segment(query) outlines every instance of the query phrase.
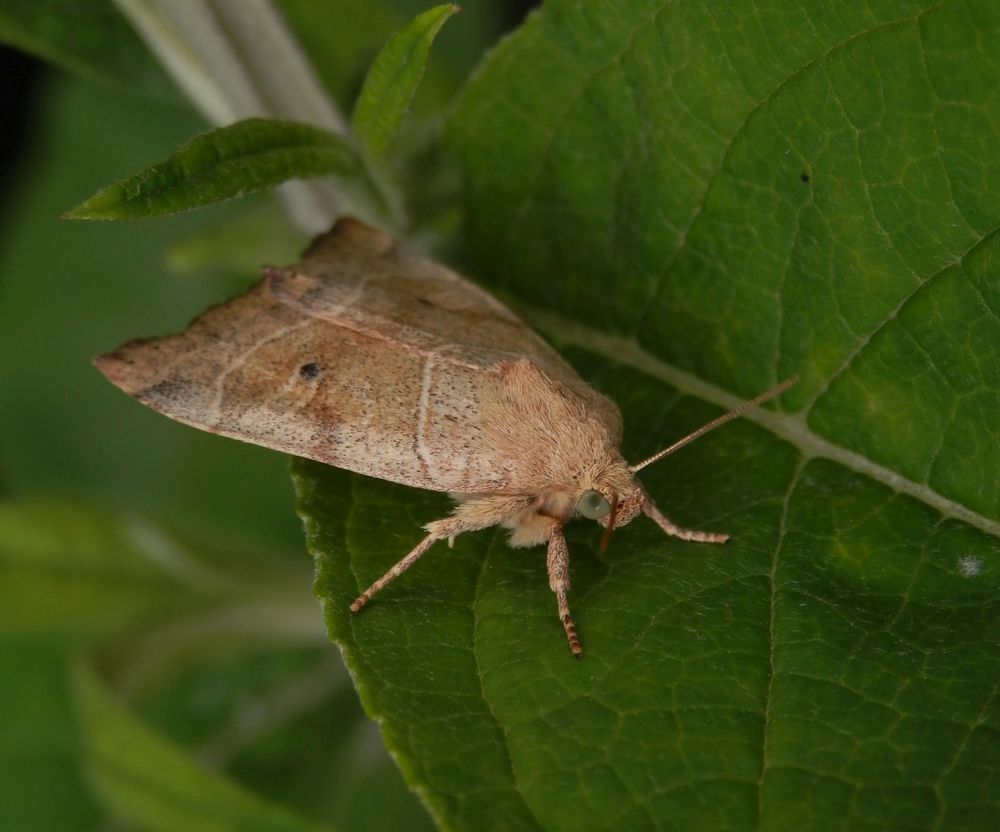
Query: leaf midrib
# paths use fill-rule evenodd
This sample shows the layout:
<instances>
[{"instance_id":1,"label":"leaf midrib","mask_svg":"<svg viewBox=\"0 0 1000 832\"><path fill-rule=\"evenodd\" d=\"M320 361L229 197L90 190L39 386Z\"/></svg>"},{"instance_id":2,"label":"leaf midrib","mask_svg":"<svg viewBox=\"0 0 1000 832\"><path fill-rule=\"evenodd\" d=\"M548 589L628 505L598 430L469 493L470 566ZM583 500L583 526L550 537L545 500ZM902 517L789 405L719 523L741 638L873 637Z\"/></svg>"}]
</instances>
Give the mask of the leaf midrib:
<instances>
[{"instance_id":1,"label":"leaf midrib","mask_svg":"<svg viewBox=\"0 0 1000 832\"><path fill-rule=\"evenodd\" d=\"M768 655L768 666L763 708L763 717L760 770L756 792L756 828L760 829L762 825L763 804L761 799L765 777L770 767L769 760L769 738L775 669L775 610L778 591L777 584L777 573L780 554L784 544L790 505L802 472L809 459L801 453L792 474L782 502L779 526L768 575L769 587L767 633Z\"/></svg>"},{"instance_id":2,"label":"leaf midrib","mask_svg":"<svg viewBox=\"0 0 1000 832\"><path fill-rule=\"evenodd\" d=\"M535 828L541 830L545 828L538 818L523 789L515 765L511 750L511 743L506 724L499 718L492 700L487 696L483 681L483 676L479 636L479 627L482 617L478 611L483 576L500 534L494 532L489 538L486 550L481 559L476 578L473 598L471 606L473 628L471 650L481 697L489 715L503 739L503 751L509 765L512 790L520 800L526 814L535 823Z\"/></svg>"},{"instance_id":3,"label":"leaf midrib","mask_svg":"<svg viewBox=\"0 0 1000 832\"><path fill-rule=\"evenodd\" d=\"M803 416L759 408L746 414L744 418L767 429L796 448L806 461L816 458L828 459L925 504L946 516L963 522L1000 539L1000 521L983 515L966 506L943 495L924 483L918 483L887 467L815 433L808 425ZM633 338L614 335L549 311L515 302L511 304L531 323L561 346L577 346L666 382L685 394L693 396L728 410L740 404L743 400L729 392L662 360L645 349Z\"/></svg>"}]
</instances>

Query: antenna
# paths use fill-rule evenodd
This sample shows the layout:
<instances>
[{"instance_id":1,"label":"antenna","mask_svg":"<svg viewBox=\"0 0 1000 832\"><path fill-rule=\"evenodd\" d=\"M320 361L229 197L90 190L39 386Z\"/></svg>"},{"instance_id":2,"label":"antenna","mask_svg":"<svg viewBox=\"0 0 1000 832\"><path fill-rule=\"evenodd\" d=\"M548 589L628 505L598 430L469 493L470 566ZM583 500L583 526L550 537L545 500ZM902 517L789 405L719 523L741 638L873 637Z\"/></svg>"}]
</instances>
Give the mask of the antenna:
<instances>
[{"instance_id":1,"label":"antenna","mask_svg":"<svg viewBox=\"0 0 1000 832\"><path fill-rule=\"evenodd\" d=\"M632 465L629 470L634 473L654 463L678 450L698 438L720 426L741 416L748 411L773 398L784 392L798 381L798 376L792 376L765 392L750 400L746 401L727 413L713 420L690 434L638 464Z\"/></svg>"}]
</instances>

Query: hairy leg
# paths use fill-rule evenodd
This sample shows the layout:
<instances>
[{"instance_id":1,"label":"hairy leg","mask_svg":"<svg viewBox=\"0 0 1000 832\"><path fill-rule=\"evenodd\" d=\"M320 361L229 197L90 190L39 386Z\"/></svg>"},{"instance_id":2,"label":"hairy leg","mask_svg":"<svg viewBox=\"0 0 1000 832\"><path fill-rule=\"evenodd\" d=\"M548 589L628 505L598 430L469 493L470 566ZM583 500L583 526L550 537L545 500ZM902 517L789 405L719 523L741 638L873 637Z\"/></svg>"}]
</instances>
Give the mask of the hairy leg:
<instances>
[{"instance_id":1,"label":"hairy leg","mask_svg":"<svg viewBox=\"0 0 1000 832\"><path fill-rule=\"evenodd\" d=\"M370 599L392 581L401 575L421 557L439 537L429 533L416 547L370 586L351 604L350 609L352 613L358 613L367 604Z\"/></svg>"},{"instance_id":2,"label":"hairy leg","mask_svg":"<svg viewBox=\"0 0 1000 832\"><path fill-rule=\"evenodd\" d=\"M498 524L524 510L529 501L522 497L487 497L459 503L452 516L426 524L427 536L412 550L370 586L350 606L352 614L360 612L371 598L406 571L438 540L447 539L450 545L456 536L464 532L477 530Z\"/></svg>"},{"instance_id":3,"label":"hairy leg","mask_svg":"<svg viewBox=\"0 0 1000 832\"><path fill-rule=\"evenodd\" d=\"M559 615L565 631L571 651L575 657L580 658L583 652L569 609L567 595L570 588L569 557L568 548L560 525L554 525L548 542L547 565L550 587L556 595Z\"/></svg>"},{"instance_id":4,"label":"hairy leg","mask_svg":"<svg viewBox=\"0 0 1000 832\"><path fill-rule=\"evenodd\" d=\"M667 534L688 541L712 543L725 543L730 537L724 534L685 529L677 526L664 516L652 501L647 498L642 505L643 513L655 522Z\"/></svg>"}]
</instances>

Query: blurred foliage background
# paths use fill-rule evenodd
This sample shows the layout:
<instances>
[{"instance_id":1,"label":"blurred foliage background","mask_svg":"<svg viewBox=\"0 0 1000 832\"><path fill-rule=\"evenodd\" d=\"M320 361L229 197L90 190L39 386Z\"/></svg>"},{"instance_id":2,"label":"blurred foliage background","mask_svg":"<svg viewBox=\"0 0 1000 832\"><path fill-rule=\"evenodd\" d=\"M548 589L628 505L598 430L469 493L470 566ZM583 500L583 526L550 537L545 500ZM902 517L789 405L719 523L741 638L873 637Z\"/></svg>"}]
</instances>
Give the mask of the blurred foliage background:
<instances>
[{"instance_id":1,"label":"blurred foliage background","mask_svg":"<svg viewBox=\"0 0 1000 832\"><path fill-rule=\"evenodd\" d=\"M408 780L446 828L995 828L1000 806L996 792L1000 612L997 467L1000 346L996 263L1000 77L993 52L1000 16L990 0L896 0L829 5L816 0L713 4L555 0L494 49L525 12L524 4L476 2L444 28L400 139L384 157L365 126L393 127L424 67L423 34L393 40L362 87L367 67L391 31L443 21L454 9L400 0L276 0L295 36L285 39L267 0L10 0L0 6L0 40L58 66L35 71L33 94L4 76L19 131L7 131L0 248L0 829L230 829L431 828L357 703L356 689ZM394 563L420 523L447 510L444 497L298 462L293 473L318 570L315 601L285 457L187 429L138 406L99 377L91 358L131 337L176 331L205 307L247 287L263 263L290 263L306 241L284 214L317 231L336 212L329 179L290 183L301 200L257 196L151 222L65 224L58 216L107 184L142 170L135 187L110 189L125 217L147 197L171 209L309 172L323 159L355 210L498 289L623 408L626 458L638 458L792 372L801 380L786 397L642 476L678 523L733 534L724 554L674 540L639 522L601 554L595 526L568 529L587 662L569 662L537 557L507 557L500 532L470 535L358 620L345 611L360 587ZM242 143L261 123L215 130L163 178L148 171L203 128L260 114L339 129L324 90L312 89L296 40L345 114L364 89L352 145L298 126L269 124L287 143ZM133 20L200 79L177 92L117 10ZM319 607L353 677L331 650ZM243 107L241 81L261 96Z\"/></svg>"},{"instance_id":2,"label":"blurred foliage background","mask_svg":"<svg viewBox=\"0 0 1000 832\"><path fill-rule=\"evenodd\" d=\"M276 263L294 258L302 239L286 231L262 235L277 211L270 197L215 207L201 214L101 227L61 221L58 216L97 188L161 159L206 126L141 52L131 63L107 56L108 78L96 78L69 53L45 55L63 66L54 70L7 49L3 55L6 130L0 214L0 679L0 829L62 830L111 828L88 780L85 737L72 691L80 654L101 667L152 725L264 796L345 828L432 828L426 811L402 783L325 635L319 607L310 596L310 570L284 456L183 427L140 407L103 380L90 360L130 337L177 330L209 304L237 292L256 278L247 263L268 252ZM347 109L374 54L390 33L428 5L408 0L287 0L280 4L328 86ZM486 47L522 17L527 4L495 2L466 9L461 30L443 32L414 109L414 132L435 130L447 104ZM0 37L37 53L40 49L19 27L27 14L67 16L66 3L14 4L0 14ZM217 568L229 562L245 580L206 594L181 573ZM241 219L245 237L210 237L234 217ZM284 596L288 605L276 612L265 606Z\"/></svg>"}]
</instances>

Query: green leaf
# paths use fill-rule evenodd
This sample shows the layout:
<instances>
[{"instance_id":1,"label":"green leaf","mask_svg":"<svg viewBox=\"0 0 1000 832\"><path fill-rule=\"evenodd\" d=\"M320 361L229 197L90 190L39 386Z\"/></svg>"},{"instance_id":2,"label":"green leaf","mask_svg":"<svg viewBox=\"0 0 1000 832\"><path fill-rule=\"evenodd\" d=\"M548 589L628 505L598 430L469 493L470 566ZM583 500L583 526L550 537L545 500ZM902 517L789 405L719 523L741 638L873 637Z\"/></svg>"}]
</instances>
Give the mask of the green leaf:
<instances>
[{"instance_id":1,"label":"green leaf","mask_svg":"<svg viewBox=\"0 0 1000 832\"><path fill-rule=\"evenodd\" d=\"M782 401L642 472L644 485L675 523L732 534L725 548L669 539L642 517L620 531L602 555L599 528L581 521L567 526L574 582L570 602L587 654L572 662L546 581L544 550L510 551L502 531L473 534L432 550L355 618L347 612L351 600L419 541L421 525L448 512L448 500L302 462L294 469L330 634L342 647L363 699L409 779L445 826L463 829L987 829L999 824L1000 712L1000 282L999 278L1000 71L988 46L1000 37L1000 10L989 2L837 5L775 1L716 14L710 4L552 0L492 54L466 92L450 126L450 147L464 168L469 262L563 346L582 374L620 403L626 420L625 456L637 460L794 371L803 379Z\"/></svg>"},{"instance_id":2,"label":"green leaf","mask_svg":"<svg viewBox=\"0 0 1000 832\"><path fill-rule=\"evenodd\" d=\"M84 641L191 604L197 597L209 597L227 582L222 575L200 561L185 545L140 518L121 518L67 504L32 502L0 503L0 594L5 600L0 607L0 634L58 634Z\"/></svg>"},{"instance_id":3,"label":"green leaf","mask_svg":"<svg viewBox=\"0 0 1000 832\"><path fill-rule=\"evenodd\" d=\"M99 795L114 814L144 829L171 832L180 829L210 832L229 829L292 832L320 832L331 827L304 818L280 806L256 797L223 775L206 770L179 747L153 731L115 699L92 668L82 663L77 671L77 690L90 778Z\"/></svg>"},{"instance_id":4,"label":"green leaf","mask_svg":"<svg viewBox=\"0 0 1000 832\"><path fill-rule=\"evenodd\" d=\"M261 798L273 800L346 829L388 829L429 830L434 828L416 796L406 788L398 771L378 739L377 730L363 714L345 668L327 643L306 650L260 651L219 656L190 673L143 706L143 713L156 727L191 748L201 762L222 767Z\"/></svg>"},{"instance_id":5,"label":"green leaf","mask_svg":"<svg viewBox=\"0 0 1000 832\"><path fill-rule=\"evenodd\" d=\"M278 5L326 88L347 110L355 100L374 57L390 36L428 6L426 0L341 0L335 3L318 3L313 0L278 0ZM435 62L429 66L407 119L424 118L440 123L441 110L449 104L485 51L510 25L511 10L506 4L488 3L465 4L460 29L435 42Z\"/></svg>"},{"instance_id":6,"label":"green leaf","mask_svg":"<svg viewBox=\"0 0 1000 832\"><path fill-rule=\"evenodd\" d=\"M172 680L187 667L246 647L317 645L324 638L317 614L310 604L302 565L282 558L265 557L245 551L227 552L192 546L140 517L113 515L68 504L17 501L0 504L0 593L6 602L0 607L0 636L56 638L79 645L115 637L113 669L132 695L147 693Z\"/></svg>"},{"instance_id":7,"label":"green leaf","mask_svg":"<svg viewBox=\"0 0 1000 832\"><path fill-rule=\"evenodd\" d=\"M167 252L166 263L173 273L187 277L209 272L221 272L236 275L254 275L259 272L261 264L293 262L308 245L308 239L291 226L286 213L282 211L276 200L265 197L259 200L244 200L235 216L204 224L199 230L174 243Z\"/></svg>"},{"instance_id":8,"label":"green leaf","mask_svg":"<svg viewBox=\"0 0 1000 832\"><path fill-rule=\"evenodd\" d=\"M48 636L22 637L0 633L0 699L0 816L0 828L7 830L80 830L98 828L100 810L88 788L79 761L79 744L71 685L67 665L75 645L72 641ZM5 604L10 597L4 594Z\"/></svg>"},{"instance_id":9,"label":"green leaf","mask_svg":"<svg viewBox=\"0 0 1000 832\"><path fill-rule=\"evenodd\" d=\"M159 98L176 99L172 84L152 58L143 43L109 0L6 0L0 7L0 41L30 53L88 78L153 94Z\"/></svg>"},{"instance_id":10,"label":"green leaf","mask_svg":"<svg viewBox=\"0 0 1000 832\"><path fill-rule=\"evenodd\" d=\"M195 137L165 161L105 188L64 215L71 219L134 219L171 214L191 210L277 185L291 179L333 175L358 188L369 187L363 170L353 150L339 137L323 129L295 122L261 119L248 119Z\"/></svg>"},{"instance_id":11,"label":"green leaf","mask_svg":"<svg viewBox=\"0 0 1000 832\"><path fill-rule=\"evenodd\" d=\"M719 386L747 396L794 372L803 379L789 398L810 430L988 517L1000 514L1000 443L997 314L1000 298L991 259L999 226L1000 106L992 94L1000 75L992 53L969 46L1000 30L1000 8L991 2L887 4L875 17L864 3L832 20L812 21L800 4L774 0L766 8L716 21L708 8L636 0L621 14L590 4L586 15L558 1L497 50L458 108L450 134L465 171L469 237L476 261L494 279L528 301L638 341L650 354ZM605 287L602 303L592 300L597 286ZM975 331L975 348L961 333Z\"/></svg>"},{"instance_id":12,"label":"green leaf","mask_svg":"<svg viewBox=\"0 0 1000 832\"><path fill-rule=\"evenodd\" d=\"M404 28L392 36L376 57L369 70L355 107L352 119L353 130L368 155L376 158L385 151L410 105L424 71L434 39L446 20L461 9L456 4L443 4L420 14Z\"/></svg>"}]
</instances>

